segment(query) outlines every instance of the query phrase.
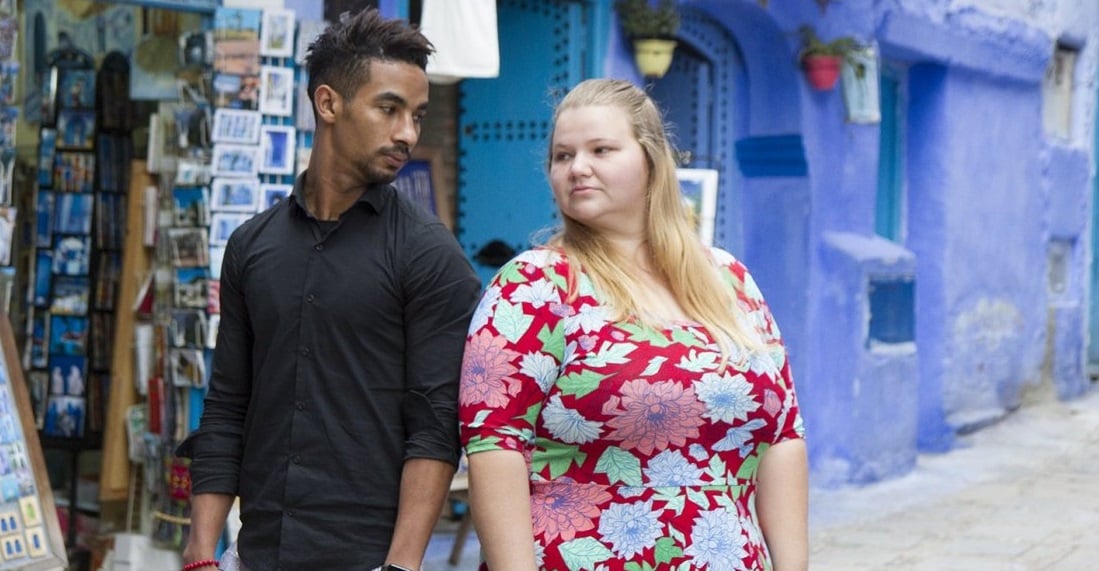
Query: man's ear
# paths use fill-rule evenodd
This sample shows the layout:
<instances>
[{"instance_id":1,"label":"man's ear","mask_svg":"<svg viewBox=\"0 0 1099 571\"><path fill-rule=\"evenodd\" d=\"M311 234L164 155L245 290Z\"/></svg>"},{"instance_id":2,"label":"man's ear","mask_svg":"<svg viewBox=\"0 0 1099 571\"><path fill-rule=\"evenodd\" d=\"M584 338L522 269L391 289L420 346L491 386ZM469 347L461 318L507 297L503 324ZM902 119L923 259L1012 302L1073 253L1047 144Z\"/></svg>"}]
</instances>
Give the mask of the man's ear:
<instances>
[{"instance_id":1,"label":"man's ear","mask_svg":"<svg viewBox=\"0 0 1099 571\"><path fill-rule=\"evenodd\" d=\"M330 86L326 84L320 84L314 92L314 104L318 120L329 124L333 123L341 111L342 99L340 95Z\"/></svg>"}]
</instances>

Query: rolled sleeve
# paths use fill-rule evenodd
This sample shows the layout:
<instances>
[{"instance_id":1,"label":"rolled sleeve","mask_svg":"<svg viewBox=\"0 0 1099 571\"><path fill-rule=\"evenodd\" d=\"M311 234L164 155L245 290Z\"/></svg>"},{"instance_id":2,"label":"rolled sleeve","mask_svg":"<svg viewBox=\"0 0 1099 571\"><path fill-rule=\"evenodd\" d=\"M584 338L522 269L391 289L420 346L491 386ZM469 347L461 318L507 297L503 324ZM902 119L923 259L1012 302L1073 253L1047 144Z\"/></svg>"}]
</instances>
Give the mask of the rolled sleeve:
<instances>
[{"instance_id":1,"label":"rolled sleeve","mask_svg":"<svg viewBox=\"0 0 1099 571\"><path fill-rule=\"evenodd\" d=\"M221 316L209 387L199 427L181 446L182 451L192 456L191 472L193 493L237 494L238 490L245 424L251 392L251 351L254 338L249 324L246 302L242 294L241 265L237 244L231 239L227 246L223 263L220 291Z\"/></svg>"},{"instance_id":2,"label":"rolled sleeve","mask_svg":"<svg viewBox=\"0 0 1099 571\"><path fill-rule=\"evenodd\" d=\"M441 460L457 465L459 458L457 400L463 348L470 320L482 285L454 238L442 224L436 223L427 226L415 242L403 273L405 300L406 393L401 401L406 438L405 459L426 458Z\"/></svg>"}]
</instances>

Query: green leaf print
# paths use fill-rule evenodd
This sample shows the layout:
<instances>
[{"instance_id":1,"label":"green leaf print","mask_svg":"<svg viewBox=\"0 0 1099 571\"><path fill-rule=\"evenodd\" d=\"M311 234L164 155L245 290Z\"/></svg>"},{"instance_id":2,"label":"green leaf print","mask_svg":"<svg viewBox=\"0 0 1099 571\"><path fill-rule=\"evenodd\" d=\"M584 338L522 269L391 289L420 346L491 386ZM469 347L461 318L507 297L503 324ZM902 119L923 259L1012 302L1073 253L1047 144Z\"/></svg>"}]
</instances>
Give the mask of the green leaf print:
<instances>
[{"instance_id":1,"label":"green leaf print","mask_svg":"<svg viewBox=\"0 0 1099 571\"><path fill-rule=\"evenodd\" d=\"M545 278L554 284L560 291L567 291L568 286L566 278L558 273L554 267L544 268L544 274Z\"/></svg>"},{"instance_id":2,"label":"green leaf print","mask_svg":"<svg viewBox=\"0 0 1099 571\"><path fill-rule=\"evenodd\" d=\"M736 479L750 480L754 478L758 467L759 459L766 449L767 445L761 443L756 452L747 457L741 465L736 475Z\"/></svg>"},{"instance_id":3,"label":"green leaf print","mask_svg":"<svg viewBox=\"0 0 1099 571\"><path fill-rule=\"evenodd\" d=\"M594 568L596 564L610 559L613 555L611 550L593 538L585 537L562 543L559 547L559 551L570 571L590 570Z\"/></svg>"},{"instance_id":4,"label":"green leaf print","mask_svg":"<svg viewBox=\"0 0 1099 571\"><path fill-rule=\"evenodd\" d=\"M530 280L519 270L525 265L521 263L511 263L504 266L500 271L498 275L498 280L501 285L512 283L525 283Z\"/></svg>"},{"instance_id":5,"label":"green leaf print","mask_svg":"<svg viewBox=\"0 0 1099 571\"><path fill-rule=\"evenodd\" d=\"M531 461L532 469L536 472L540 472L548 466L550 478L557 478L564 474L573 462L580 466L586 460L587 454L580 452L579 445L565 445L554 441L541 439L539 442L542 452L534 456Z\"/></svg>"},{"instance_id":6,"label":"green leaf print","mask_svg":"<svg viewBox=\"0 0 1099 571\"><path fill-rule=\"evenodd\" d=\"M627 562L624 567L625 571L642 571L642 567L640 563L634 562Z\"/></svg>"},{"instance_id":7,"label":"green leaf print","mask_svg":"<svg viewBox=\"0 0 1099 571\"><path fill-rule=\"evenodd\" d=\"M534 426L536 422L543 405L543 401L538 401L530 406L521 418L525 422L527 426Z\"/></svg>"},{"instance_id":8,"label":"green leaf print","mask_svg":"<svg viewBox=\"0 0 1099 571\"><path fill-rule=\"evenodd\" d=\"M498 448L497 444L501 441L501 438L494 436L483 437L481 436L473 436L468 443L466 447L468 451L481 450L490 450Z\"/></svg>"},{"instance_id":9,"label":"green leaf print","mask_svg":"<svg viewBox=\"0 0 1099 571\"><path fill-rule=\"evenodd\" d=\"M682 489L678 487L670 488L659 488L657 493L653 495L654 500L665 502L664 510L673 510L676 515L681 515L686 503L686 497L681 493Z\"/></svg>"},{"instance_id":10,"label":"green leaf print","mask_svg":"<svg viewBox=\"0 0 1099 571\"><path fill-rule=\"evenodd\" d=\"M506 300L502 299L498 302L493 320L493 324L499 333L512 343L517 343L529 328L533 320L533 316L527 315L522 311L521 304L511 304Z\"/></svg>"},{"instance_id":11,"label":"green leaf print","mask_svg":"<svg viewBox=\"0 0 1099 571\"><path fill-rule=\"evenodd\" d=\"M669 526L669 534L672 539L674 539L677 544L682 545L686 544L686 539L685 534L681 531L677 529L673 528Z\"/></svg>"},{"instance_id":12,"label":"green leaf print","mask_svg":"<svg viewBox=\"0 0 1099 571\"><path fill-rule=\"evenodd\" d=\"M656 375L663 363L667 361L667 358L662 356L657 356L650 359L650 360L645 370L641 374L642 377L648 377Z\"/></svg>"},{"instance_id":13,"label":"green leaf print","mask_svg":"<svg viewBox=\"0 0 1099 571\"><path fill-rule=\"evenodd\" d=\"M487 410L482 410L477 413L472 421L468 423L468 427L473 428L478 428L483 426L485 420L489 415L492 411L485 409Z\"/></svg>"},{"instance_id":14,"label":"green leaf print","mask_svg":"<svg viewBox=\"0 0 1099 571\"><path fill-rule=\"evenodd\" d=\"M621 323L616 326L622 330L628 333L631 341L648 343L654 347L663 348L671 345L672 341L666 337L663 333L639 323Z\"/></svg>"},{"instance_id":15,"label":"green leaf print","mask_svg":"<svg viewBox=\"0 0 1099 571\"><path fill-rule=\"evenodd\" d=\"M687 496L692 503L698 506L703 510L707 510L711 508L709 499L703 491L696 488L691 487L686 489Z\"/></svg>"},{"instance_id":16,"label":"green leaf print","mask_svg":"<svg viewBox=\"0 0 1099 571\"><path fill-rule=\"evenodd\" d=\"M621 482L628 486L642 486L642 475L640 461L637 457L619 448L611 447L606 449L596 464L595 472L607 474L610 483Z\"/></svg>"},{"instance_id":17,"label":"green leaf print","mask_svg":"<svg viewBox=\"0 0 1099 571\"><path fill-rule=\"evenodd\" d=\"M607 375L602 375L588 369L584 369L578 373L571 373L563 376L557 381L556 385L560 390L562 395L574 395L577 397L583 397L595 390L603 379L607 378Z\"/></svg>"},{"instance_id":18,"label":"green leaf print","mask_svg":"<svg viewBox=\"0 0 1099 571\"><path fill-rule=\"evenodd\" d=\"M565 345L563 329L564 325L563 321L559 321L556 327L551 329L548 324L543 326L538 335L538 339L542 345L542 351L557 358L559 362L563 359Z\"/></svg>"},{"instance_id":19,"label":"green leaf print","mask_svg":"<svg viewBox=\"0 0 1099 571\"><path fill-rule=\"evenodd\" d=\"M585 365L592 367L602 367L613 364L623 364L628 362L627 356L638 347L630 343L613 343L607 342L602 344L597 353L593 355L589 355L585 360Z\"/></svg>"},{"instance_id":20,"label":"green leaf print","mask_svg":"<svg viewBox=\"0 0 1099 571\"><path fill-rule=\"evenodd\" d=\"M683 549L676 545L675 539L668 537L657 538L655 549L655 562L658 566L664 564L668 563L673 559L683 556Z\"/></svg>"},{"instance_id":21,"label":"green leaf print","mask_svg":"<svg viewBox=\"0 0 1099 571\"><path fill-rule=\"evenodd\" d=\"M691 347L697 347L704 346L705 342L692 330L677 328L672 331L672 338L674 342Z\"/></svg>"},{"instance_id":22,"label":"green leaf print","mask_svg":"<svg viewBox=\"0 0 1099 571\"><path fill-rule=\"evenodd\" d=\"M706 473L711 476L713 480L712 485L724 485L726 478L725 474L726 470L726 465L719 455L715 455L711 457Z\"/></svg>"}]
</instances>

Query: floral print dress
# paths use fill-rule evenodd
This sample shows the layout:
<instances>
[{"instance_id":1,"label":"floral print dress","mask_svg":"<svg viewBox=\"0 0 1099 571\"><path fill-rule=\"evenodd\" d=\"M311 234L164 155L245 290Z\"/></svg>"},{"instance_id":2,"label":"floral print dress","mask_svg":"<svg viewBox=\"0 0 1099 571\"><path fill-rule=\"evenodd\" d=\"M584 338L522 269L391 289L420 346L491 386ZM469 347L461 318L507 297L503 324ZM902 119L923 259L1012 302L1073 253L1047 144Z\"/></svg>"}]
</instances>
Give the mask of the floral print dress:
<instances>
[{"instance_id":1,"label":"floral print dress","mask_svg":"<svg viewBox=\"0 0 1099 571\"><path fill-rule=\"evenodd\" d=\"M632 321L610 322L586 275L578 275L579 297L567 303L568 264L561 250L540 248L521 253L499 271L484 295L471 324L463 366L460 400L463 445L467 454L503 449L521 451L528 461L536 558L541 569L580 571L714 570L719 571L770 569L769 556L754 514L755 472L761 457L772 444L804 435L784 346L768 308L746 268L725 251L714 248L711 255L729 286L734 288L748 328L756 330L766 350L720 370L721 353L705 329L697 324L682 323L655 330Z\"/></svg>"}]
</instances>

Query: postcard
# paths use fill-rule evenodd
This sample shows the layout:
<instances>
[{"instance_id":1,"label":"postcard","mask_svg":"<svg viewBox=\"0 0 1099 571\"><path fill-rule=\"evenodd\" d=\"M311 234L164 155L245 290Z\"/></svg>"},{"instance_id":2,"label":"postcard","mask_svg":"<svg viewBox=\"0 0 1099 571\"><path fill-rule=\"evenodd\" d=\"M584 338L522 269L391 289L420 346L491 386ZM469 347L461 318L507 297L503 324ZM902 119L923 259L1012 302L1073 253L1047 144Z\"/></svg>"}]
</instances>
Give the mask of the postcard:
<instances>
[{"instance_id":1,"label":"postcard","mask_svg":"<svg viewBox=\"0 0 1099 571\"><path fill-rule=\"evenodd\" d=\"M90 192L94 191L95 171L95 154L83 152L56 152L53 176L53 184L54 190L65 192Z\"/></svg>"},{"instance_id":2,"label":"postcard","mask_svg":"<svg viewBox=\"0 0 1099 571\"><path fill-rule=\"evenodd\" d=\"M55 275L53 279L52 299L50 305L50 311L55 314L72 315L84 315L88 314L90 288L89 279L87 275Z\"/></svg>"},{"instance_id":3,"label":"postcard","mask_svg":"<svg viewBox=\"0 0 1099 571\"><path fill-rule=\"evenodd\" d=\"M207 285L209 277L208 269L204 267L194 267L190 268L177 268L174 286L174 296L173 303L176 307L187 308L205 308L208 302L207 295Z\"/></svg>"},{"instance_id":4,"label":"postcard","mask_svg":"<svg viewBox=\"0 0 1099 571\"><path fill-rule=\"evenodd\" d=\"M53 231L62 234L89 234L91 231L92 215L94 207L94 193L73 193L67 192L54 194L55 209L52 224Z\"/></svg>"},{"instance_id":5,"label":"postcard","mask_svg":"<svg viewBox=\"0 0 1099 571\"><path fill-rule=\"evenodd\" d=\"M242 224L252 217L254 214L219 212L213 215L210 230L210 244L215 245L225 245L234 231Z\"/></svg>"},{"instance_id":6,"label":"postcard","mask_svg":"<svg viewBox=\"0 0 1099 571\"><path fill-rule=\"evenodd\" d=\"M82 438L84 433L85 409L85 399L80 397L62 396L50 396L43 427L43 434L50 436L66 438Z\"/></svg>"},{"instance_id":7,"label":"postcard","mask_svg":"<svg viewBox=\"0 0 1099 571\"><path fill-rule=\"evenodd\" d=\"M238 75L223 73L215 73L212 84L214 95L214 103L217 107L248 110L254 110L258 108L259 100L260 77L257 73Z\"/></svg>"},{"instance_id":8,"label":"postcard","mask_svg":"<svg viewBox=\"0 0 1099 571\"><path fill-rule=\"evenodd\" d=\"M32 310L33 314L31 318L30 327L31 327L29 345L29 367L34 368L45 368L47 365L47 361L49 353L49 322L50 316L47 311L37 310Z\"/></svg>"},{"instance_id":9,"label":"postcard","mask_svg":"<svg viewBox=\"0 0 1099 571\"><path fill-rule=\"evenodd\" d=\"M299 65L304 64L310 47L313 43L324 31L328 24L322 20L301 20L298 24L298 35L295 50L295 63Z\"/></svg>"},{"instance_id":10,"label":"postcard","mask_svg":"<svg viewBox=\"0 0 1099 571\"><path fill-rule=\"evenodd\" d=\"M284 67L270 66L262 66L260 72L260 94L259 109L263 114L279 116L291 116L293 112L293 102L295 89L293 74L293 69Z\"/></svg>"},{"instance_id":11,"label":"postcard","mask_svg":"<svg viewBox=\"0 0 1099 571\"><path fill-rule=\"evenodd\" d=\"M205 362L201 348L178 348L170 350L170 361L171 365L170 372L173 385L179 387L191 387L200 388L206 386L206 373Z\"/></svg>"},{"instance_id":12,"label":"postcard","mask_svg":"<svg viewBox=\"0 0 1099 571\"><path fill-rule=\"evenodd\" d=\"M289 197L293 190L293 186L289 184L280 184L266 183L260 185L260 202L261 210L265 210L274 206L283 200Z\"/></svg>"},{"instance_id":13,"label":"postcard","mask_svg":"<svg viewBox=\"0 0 1099 571\"><path fill-rule=\"evenodd\" d=\"M53 261L53 273L62 276L86 276L89 272L91 249L91 236L67 236L57 235L55 239Z\"/></svg>"},{"instance_id":14,"label":"postcard","mask_svg":"<svg viewBox=\"0 0 1099 571\"><path fill-rule=\"evenodd\" d=\"M195 267L208 265L208 248L207 229L203 227L196 228L168 228L168 239L174 267Z\"/></svg>"},{"instance_id":15,"label":"postcard","mask_svg":"<svg viewBox=\"0 0 1099 571\"><path fill-rule=\"evenodd\" d=\"M260 138L261 153L262 161L259 168L260 173L277 174L294 174L295 164L296 131L294 127L288 126L265 125L261 127Z\"/></svg>"},{"instance_id":16,"label":"postcard","mask_svg":"<svg viewBox=\"0 0 1099 571\"><path fill-rule=\"evenodd\" d=\"M55 395L62 394L74 396L84 396L86 389L86 360L85 356L69 355L51 355L49 359L50 392Z\"/></svg>"},{"instance_id":17,"label":"postcard","mask_svg":"<svg viewBox=\"0 0 1099 571\"><path fill-rule=\"evenodd\" d=\"M34 298L34 305L40 307L45 307L49 305L51 300L52 272L52 260L53 254L52 250L46 249L38 249L36 252L34 273L35 271Z\"/></svg>"},{"instance_id":18,"label":"postcard","mask_svg":"<svg viewBox=\"0 0 1099 571\"><path fill-rule=\"evenodd\" d=\"M172 189L173 207L173 225L177 227L186 227L207 226L209 222L209 192L205 186L176 186Z\"/></svg>"},{"instance_id":19,"label":"postcard","mask_svg":"<svg viewBox=\"0 0 1099 571\"><path fill-rule=\"evenodd\" d=\"M81 316L54 315L50 317L49 334L49 355L54 356L58 355L79 356L86 355L87 351L88 319Z\"/></svg>"},{"instance_id":20,"label":"postcard","mask_svg":"<svg viewBox=\"0 0 1099 571\"><path fill-rule=\"evenodd\" d=\"M212 142L219 143L255 144L259 142L260 128L262 121L262 115L257 111L241 109L219 108L214 111Z\"/></svg>"},{"instance_id":21,"label":"postcard","mask_svg":"<svg viewBox=\"0 0 1099 571\"><path fill-rule=\"evenodd\" d=\"M96 89L96 69L64 69L60 71L57 98L58 109L83 109L94 110Z\"/></svg>"},{"instance_id":22,"label":"postcard","mask_svg":"<svg viewBox=\"0 0 1099 571\"><path fill-rule=\"evenodd\" d=\"M238 177L256 177L258 173L261 148L255 145L242 145L223 143L214 144L212 162L213 168L211 173L215 176Z\"/></svg>"},{"instance_id":23,"label":"postcard","mask_svg":"<svg viewBox=\"0 0 1099 571\"><path fill-rule=\"evenodd\" d=\"M262 15L259 55L279 58L292 56L294 51L295 11L287 9L264 9Z\"/></svg>"},{"instance_id":24,"label":"postcard","mask_svg":"<svg viewBox=\"0 0 1099 571\"><path fill-rule=\"evenodd\" d=\"M245 212L253 213L258 210L260 202L259 192L260 183L258 178L226 178L220 177L214 179L211 185L211 209L215 211Z\"/></svg>"},{"instance_id":25,"label":"postcard","mask_svg":"<svg viewBox=\"0 0 1099 571\"><path fill-rule=\"evenodd\" d=\"M169 346L176 348L189 347L194 348L200 348L204 346L207 332L206 315L203 310L195 309L178 309L172 311L168 329L169 333Z\"/></svg>"},{"instance_id":26,"label":"postcard","mask_svg":"<svg viewBox=\"0 0 1099 571\"><path fill-rule=\"evenodd\" d=\"M51 187L53 182L53 173L56 148L56 137L57 133L55 129L44 128L39 131L40 138L38 156L38 185L45 187Z\"/></svg>"},{"instance_id":27,"label":"postcard","mask_svg":"<svg viewBox=\"0 0 1099 571\"><path fill-rule=\"evenodd\" d=\"M57 144L59 148L89 150L94 149L95 135L95 114L94 110L61 109L58 114L57 127L58 137Z\"/></svg>"}]
</instances>

